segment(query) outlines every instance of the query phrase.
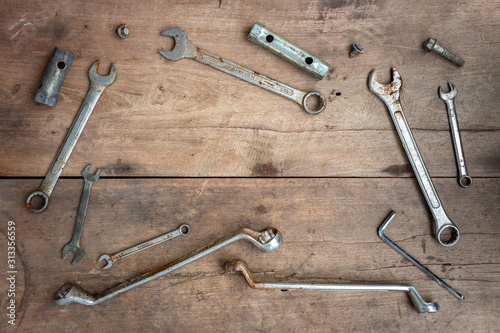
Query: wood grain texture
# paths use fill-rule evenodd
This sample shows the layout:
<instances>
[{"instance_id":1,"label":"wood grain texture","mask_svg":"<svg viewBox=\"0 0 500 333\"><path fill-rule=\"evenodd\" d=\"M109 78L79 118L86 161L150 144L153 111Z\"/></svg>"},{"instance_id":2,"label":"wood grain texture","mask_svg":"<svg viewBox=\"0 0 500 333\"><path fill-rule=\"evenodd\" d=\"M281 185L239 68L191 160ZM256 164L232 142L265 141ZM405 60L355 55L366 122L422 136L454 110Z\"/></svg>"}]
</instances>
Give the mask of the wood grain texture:
<instances>
[{"instance_id":1,"label":"wood grain texture","mask_svg":"<svg viewBox=\"0 0 500 333\"><path fill-rule=\"evenodd\" d=\"M476 185L465 191L460 191L452 179L437 179L436 184L448 213L461 229L461 239L453 248L444 248L435 241L431 233L431 218L414 179L100 179L94 186L82 240L85 256L76 266L60 259L60 252L71 236L83 182L77 179L63 179L45 214L33 215L23 207L24 193L37 184L37 180L1 180L0 219L16 221L18 260L18 299L21 303L18 314L20 331L117 331L167 331L171 332L204 331L392 331L496 331L500 324L497 313L500 303L499 251L500 181L491 179L478 179ZM284 234L284 244L275 253L264 254L245 242L236 243L164 277L94 307L73 304L67 307L58 307L51 297L65 282L74 282L90 292L97 292L170 261L219 237L242 227L260 230L273 226ZM241 277L224 274L222 266L226 260L245 259L259 281L316 281L346 283L393 283L414 285L426 301L438 301L442 308L435 314L417 314L405 293L379 293L252 290ZM391 209L397 212L396 218L387 229L388 236L464 295L467 300L459 302L379 239L376 230ZM119 261L108 271L101 270L102 263L95 263L101 254L117 252L132 245L170 230L184 223L190 224L193 230L189 236L173 240ZM0 249L5 252L6 238L1 236ZM5 291L6 279L1 279L0 286ZM2 298L1 308L5 308L6 298ZM3 260L0 269L6 271ZM1 230L5 237L4 223Z\"/></svg>"},{"instance_id":2,"label":"wood grain texture","mask_svg":"<svg viewBox=\"0 0 500 333\"><path fill-rule=\"evenodd\" d=\"M438 2L428 1L410 6L396 1L327 1L262 2L228 1L153 1L141 4L135 1L62 3L53 1L7 2L0 15L0 64L2 71L0 90L0 145L2 152L0 175L10 177L45 175L88 89L88 68L97 59L101 60L104 74L112 61L117 65L118 77L102 96L62 176L78 176L88 161L102 168L104 176L230 177L234 176L377 177L411 176L409 172L386 172L403 168L407 160L385 106L367 87L368 73L376 67L381 81L389 80L389 68L394 65L401 73L404 81L403 106L423 155L433 176L453 177L457 174L445 106L436 91L450 81L458 87L457 109L467 161L472 177L498 177L500 173L499 101L500 73L498 34L500 10L499 1ZM301 89L322 91L328 98L327 110L316 116L307 114L295 103L189 59L171 62L159 55L157 49L172 47L172 42L158 33L169 27L181 27L194 45ZM249 29L258 21L332 64L329 74L321 82L246 39ZM55 45L78 56L64 83L56 109L38 104L31 99ZM422 44L430 35L466 60L466 66L459 68L436 55L424 52ZM125 40L119 39L113 29L123 21L129 25L132 34ZM362 43L366 53L350 60L347 56L352 41ZM264 165L273 172L259 172Z\"/></svg>"}]
</instances>

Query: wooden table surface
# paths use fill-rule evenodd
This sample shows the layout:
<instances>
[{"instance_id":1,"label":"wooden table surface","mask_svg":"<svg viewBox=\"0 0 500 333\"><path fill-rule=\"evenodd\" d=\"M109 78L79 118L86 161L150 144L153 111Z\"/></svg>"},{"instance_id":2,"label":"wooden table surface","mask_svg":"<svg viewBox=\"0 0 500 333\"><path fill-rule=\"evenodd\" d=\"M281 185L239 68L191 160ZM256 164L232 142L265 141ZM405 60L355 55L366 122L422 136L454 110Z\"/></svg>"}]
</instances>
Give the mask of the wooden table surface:
<instances>
[{"instance_id":1,"label":"wooden table surface","mask_svg":"<svg viewBox=\"0 0 500 333\"><path fill-rule=\"evenodd\" d=\"M496 1L286 1L109 1L80 1L3 1L0 17L0 222L0 272L7 278L8 220L15 223L16 241L15 326L8 324L9 280L0 278L2 331L160 331L164 332L235 331L291 332L330 331L499 331L500 296L500 110L500 2ZM94 294L161 265L244 226L258 231L274 226L284 234L283 246L274 253L264 254L244 242L236 243L173 273L94 307L77 304L59 308L52 297L64 283L72 282ZM396 67L403 77L402 105L445 209L462 232L456 246L442 247L434 238L430 213L384 103L368 90L367 79L371 70L377 69L379 82L390 81L390 67ZM189 59L171 63L156 51L173 47L172 40L158 33L170 27L180 27L194 45L300 89L321 91L329 100L322 114L308 115L297 104ZM112 61L117 67L117 78L100 99L52 195L47 211L37 215L25 209L25 197L40 185L89 87L88 68L98 58L101 62L100 73L106 74ZM404 292L360 292L253 290L240 275L224 274L223 262L236 259L246 260L258 281L406 284L415 286L425 300L441 303L438 313L418 314ZM257 21L331 64L331 69L321 81L247 40L248 31ZM35 102L32 98L55 46L77 56L63 85L55 109ZM94 185L81 243L86 255L77 265L71 265L72 256L61 261L61 249L71 238L83 185L81 172L88 163L101 170L101 179ZM451 81L458 89L456 104L467 164L474 183L470 188L460 188L446 109L436 90ZM117 262L109 271L97 259L176 228L185 222L193 228L190 236L176 239ZM377 235L377 228L392 209L398 214L386 232L389 237L466 297L460 302L384 243ZM461 69L435 54L426 53L421 45L430 36L466 60ZM363 44L366 53L351 59L347 56L353 41ZM123 22L132 30L127 40L120 39L114 29Z\"/></svg>"}]
</instances>

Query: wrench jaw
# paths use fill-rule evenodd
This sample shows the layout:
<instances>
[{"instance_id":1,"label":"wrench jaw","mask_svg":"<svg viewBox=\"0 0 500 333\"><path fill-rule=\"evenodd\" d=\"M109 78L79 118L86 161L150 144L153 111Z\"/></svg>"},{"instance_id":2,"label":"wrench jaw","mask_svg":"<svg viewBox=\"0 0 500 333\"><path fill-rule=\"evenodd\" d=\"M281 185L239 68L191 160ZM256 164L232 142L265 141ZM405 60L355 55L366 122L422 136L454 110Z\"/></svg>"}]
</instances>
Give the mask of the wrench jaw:
<instances>
[{"instance_id":1,"label":"wrench jaw","mask_svg":"<svg viewBox=\"0 0 500 333\"><path fill-rule=\"evenodd\" d=\"M92 183L97 182L100 177L100 169L97 170L95 174L91 174L90 171L90 170L92 166L90 163L88 166L86 166L82 172L82 175L85 180L88 181Z\"/></svg>"},{"instance_id":2,"label":"wrench jaw","mask_svg":"<svg viewBox=\"0 0 500 333\"><path fill-rule=\"evenodd\" d=\"M77 263L83 258L84 254L83 250L80 248L70 243L65 246L62 251L62 260L66 260L65 259L67 255L70 251L74 253L75 255L74 259L72 263L73 265Z\"/></svg>"},{"instance_id":3,"label":"wrench jaw","mask_svg":"<svg viewBox=\"0 0 500 333\"><path fill-rule=\"evenodd\" d=\"M162 50L158 50L161 55L168 59L172 61L176 61L185 57L185 53L186 49L188 43L186 35L181 29L177 28L171 28L161 32L161 35L175 38L174 39L174 48L170 51Z\"/></svg>"},{"instance_id":4,"label":"wrench jaw","mask_svg":"<svg viewBox=\"0 0 500 333\"><path fill-rule=\"evenodd\" d=\"M117 74L115 65L112 62L111 66L110 71L108 75L104 76L99 75L98 72L97 73L100 63L99 59L90 67L89 72L89 78L91 82L91 84L95 84L101 87L101 91L96 91L99 92L99 93L114 82Z\"/></svg>"},{"instance_id":5,"label":"wrench jaw","mask_svg":"<svg viewBox=\"0 0 500 333\"><path fill-rule=\"evenodd\" d=\"M113 262L110 258L109 255L105 254L102 254L98 261L99 262L103 260L106 260L107 262L106 266L105 266L101 269L107 269L111 268L112 264L113 266Z\"/></svg>"},{"instance_id":6,"label":"wrench jaw","mask_svg":"<svg viewBox=\"0 0 500 333\"><path fill-rule=\"evenodd\" d=\"M440 98L444 101L449 101L454 99L458 92L457 88L451 83L448 83L450 91L451 92L445 93L444 94L441 87L439 87L439 94Z\"/></svg>"},{"instance_id":7,"label":"wrench jaw","mask_svg":"<svg viewBox=\"0 0 500 333\"><path fill-rule=\"evenodd\" d=\"M276 250L281 246L283 239L281 232L274 228L270 228L261 232L254 232L248 229L244 229L246 238L259 248L263 252L272 252Z\"/></svg>"},{"instance_id":8,"label":"wrench jaw","mask_svg":"<svg viewBox=\"0 0 500 333\"><path fill-rule=\"evenodd\" d=\"M390 108L390 105L400 104L400 94L402 90L402 81L401 76L398 71L394 68L392 68L392 81L388 84L380 84L376 79L377 77L376 70L374 70L370 73L368 82L370 90L377 96L383 100L386 105Z\"/></svg>"}]
</instances>

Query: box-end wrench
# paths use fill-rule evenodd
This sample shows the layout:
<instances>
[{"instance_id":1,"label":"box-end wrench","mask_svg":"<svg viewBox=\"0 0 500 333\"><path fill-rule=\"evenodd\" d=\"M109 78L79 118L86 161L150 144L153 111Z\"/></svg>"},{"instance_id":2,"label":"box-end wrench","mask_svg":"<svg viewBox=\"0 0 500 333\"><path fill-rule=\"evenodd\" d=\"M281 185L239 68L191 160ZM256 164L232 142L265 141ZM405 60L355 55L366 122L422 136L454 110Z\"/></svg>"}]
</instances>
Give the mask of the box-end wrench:
<instances>
[{"instance_id":1,"label":"box-end wrench","mask_svg":"<svg viewBox=\"0 0 500 333\"><path fill-rule=\"evenodd\" d=\"M29 195L26 200L26 205L30 211L37 213L43 213L47 208L49 203L49 199L56 183L74 148L99 98L105 89L115 81L116 75L116 69L113 63L111 66L110 73L106 76L102 76L97 73L99 65L99 59L89 69L90 86L87 94L54 160L44 180L38 189ZM36 209L32 206L31 202L34 196L41 196L43 200L42 208Z\"/></svg>"},{"instance_id":2,"label":"box-end wrench","mask_svg":"<svg viewBox=\"0 0 500 333\"><path fill-rule=\"evenodd\" d=\"M369 89L376 95L383 100L389 111L412 167L435 221L434 228L434 234L439 243L444 246L452 246L459 240L459 230L447 215L442 205L425 164L413 136L403 111L400 101L400 94L402 87L402 81L399 72L394 68L392 68L392 82L388 84L381 84L376 81L376 70L372 71L369 77ZM450 236L443 234L443 230L452 231Z\"/></svg>"},{"instance_id":3,"label":"box-end wrench","mask_svg":"<svg viewBox=\"0 0 500 333\"><path fill-rule=\"evenodd\" d=\"M172 239L179 236L185 236L189 234L191 230L190 226L186 224L182 224L179 228L167 233L127 249L120 252L112 255L104 254L99 258L98 262L106 259L107 263L102 269L109 269L113 264L116 261L141 251L164 242Z\"/></svg>"},{"instance_id":4,"label":"box-end wrench","mask_svg":"<svg viewBox=\"0 0 500 333\"><path fill-rule=\"evenodd\" d=\"M171 28L160 33L164 36L169 36L174 38L175 42L173 50L169 51L162 50L158 50L161 55L170 60L175 61L184 58L190 58L232 75L289 99L294 101L303 107L305 111L311 114L317 114L324 110L326 103L326 99L322 93L314 91L310 92L305 92L294 88L232 62L203 50L195 46L188 41L186 35L181 29L175 28ZM318 110L311 110L307 105L307 100L313 96L317 96L321 100Z\"/></svg>"},{"instance_id":5,"label":"box-end wrench","mask_svg":"<svg viewBox=\"0 0 500 333\"><path fill-rule=\"evenodd\" d=\"M468 175L465 159L461 138L456 111L455 103L454 99L457 94L457 89L452 83L448 83L451 92L443 93L441 87L439 87L439 95L441 99L446 103L447 108L451 131L454 147L457 163L459 174L459 184L463 187L468 187L472 185L472 178Z\"/></svg>"},{"instance_id":6,"label":"box-end wrench","mask_svg":"<svg viewBox=\"0 0 500 333\"><path fill-rule=\"evenodd\" d=\"M349 284L333 284L311 283L289 283L277 282L273 283L267 282L259 282L255 281L250 270L245 261L237 260L239 261L230 261L225 263L225 273L232 273L241 272L245 278L250 287L257 289L279 289L283 291L291 289L308 290L325 290L348 291L403 291L407 292L416 310L420 313L431 313L439 310L439 303L426 303L413 286L403 285L383 285L363 284L359 285Z\"/></svg>"},{"instance_id":7,"label":"box-end wrench","mask_svg":"<svg viewBox=\"0 0 500 333\"><path fill-rule=\"evenodd\" d=\"M83 170L82 174L85 181L77 216L73 234L71 241L63 248L62 253L62 258L64 261L69 251L73 252L75 256L72 264L75 264L80 261L83 257L84 253L82 249L80 243L84 224L91 192L92 186L94 182L98 181L100 174L100 169L98 169L95 175L90 174L90 170L92 165L89 165Z\"/></svg>"},{"instance_id":8,"label":"box-end wrench","mask_svg":"<svg viewBox=\"0 0 500 333\"><path fill-rule=\"evenodd\" d=\"M114 286L97 294L91 294L76 286L70 283L63 285L59 290L54 297L55 302L61 306L67 306L74 302L86 305L97 305L118 295L140 286L185 266L203 257L239 240L245 239L254 245L263 252L272 252L278 249L282 242L283 236L276 228L269 228L260 232L245 228L243 228L222 237L205 246L186 254L179 258L164 265L142 274L129 280Z\"/></svg>"}]
</instances>

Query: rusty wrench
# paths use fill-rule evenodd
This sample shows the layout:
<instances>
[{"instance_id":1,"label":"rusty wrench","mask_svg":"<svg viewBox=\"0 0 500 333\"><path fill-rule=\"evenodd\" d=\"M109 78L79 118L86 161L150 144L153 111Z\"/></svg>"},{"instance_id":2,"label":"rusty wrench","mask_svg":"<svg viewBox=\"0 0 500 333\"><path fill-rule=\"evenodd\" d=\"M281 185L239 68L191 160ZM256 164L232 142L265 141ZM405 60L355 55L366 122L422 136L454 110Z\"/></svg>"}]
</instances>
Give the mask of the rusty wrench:
<instances>
[{"instance_id":1,"label":"rusty wrench","mask_svg":"<svg viewBox=\"0 0 500 333\"><path fill-rule=\"evenodd\" d=\"M394 68L392 68L392 82L388 84L381 84L376 81L376 70L372 71L369 77L369 87L372 92L384 101L389 111L412 167L435 221L434 228L434 234L439 243L444 246L452 246L459 240L459 230L447 215L442 205L414 138L403 111L400 101L400 94L402 87L402 81L399 72ZM447 240L442 232L447 229L451 229L451 236Z\"/></svg>"},{"instance_id":2,"label":"rusty wrench","mask_svg":"<svg viewBox=\"0 0 500 333\"><path fill-rule=\"evenodd\" d=\"M75 264L80 261L83 257L84 253L81 247L80 243L82 234L90 196L93 183L99 180L100 174L100 169L98 169L95 175L89 173L92 165L88 165L83 171L82 174L85 180L83 192L81 198L80 204L77 215L76 221L72 238L70 242L63 248L62 253L62 259L65 259L69 251L73 252L75 256L72 264Z\"/></svg>"},{"instance_id":3,"label":"rusty wrench","mask_svg":"<svg viewBox=\"0 0 500 333\"><path fill-rule=\"evenodd\" d=\"M322 93L314 91L310 92L305 92L294 88L263 75L203 50L195 46L188 41L186 35L181 29L175 28L171 28L160 33L164 36L174 37L175 45L172 51L158 50L161 55L170 60L175 61L184 58L190 58L232 75L296 102L307 112L311 114L317 114L324 110L326 103L326 99ZM321 101L318 110L312 110L307 105L307 100L312 96L317 96Z\"/></svg>"},{"instance_id":4,"label":"rusty wrench","mask_svg":"<svg viewBox=\"0 0 500 333\"><path fill-rule=\"evenodd\" d=\"M113 264L116 261L151 247L172 239L179 236L185 236L189 234L191 229L189 225L183 224L178 228L172 231L142 243L120 252L112 255L104 254L99 258L98 262L106 259L107 263L102 269L109 269Z\"/></svg>"},{"instance_id":5,"label":"rusty wrench","mask_svg":"<svg viewBox=\"0 0 500 333\"><path fill-rule=\"evenodd\" d=\"M118 295L140 286L183 267L188 264L239 240L244 239L250 242L263 252L272 252L278 249L282 242L283 236L276 228L269 228L260 232L245 228L243 228L222 237L205 246L186 254L179 258L164 265L133 278L108 289L97 294L91 294L70 283L63 285L59 290L54 297L55 302L61 306L67 306L74 302L86 305L97 305Z\"/></svg>"},{"instance_id":6,"label":"rusty wrench","mask_svg":"<svg viewBox=\"0 0 500 333\"><path fill-rule=\"evenodd\" d=\"M444 101L447 107L448 114L454 147L457 163L459 174L459 184L463 187L468 187L472 185L472 180L468 173L466 164L457 117L455 103L454 99L458 92L456 87L452 84L448 83L451 92L443 93L441 87L439 87L439 94L440 98Z\"/></svg>"},{"instance_id":7,"label":"rusty wrench","mask_svg":"<svg viewBox=\"0 0 500 333\"><path fill-rule=\"evenodd\" d=\"M26 200L26 205L30 211L37 213L42 213L47 209L50 197L56 183L61 173L69 158L71 153L77 142L99 98L105 89L115 81L116 75L116 70L114 64L111 64L110 73L106 76L102 76L97 73L99 65L99 59L89 69L90 86L87 94L57 154L44 180L38 189L29 195ZM41 196L43 199L43 204L40 209L36 209L32 206L31 201L35 196Z\"/></svg>"}]
</instances>

